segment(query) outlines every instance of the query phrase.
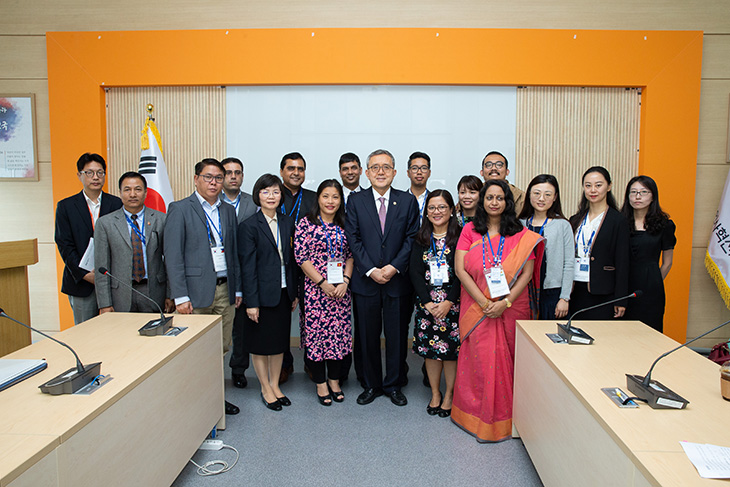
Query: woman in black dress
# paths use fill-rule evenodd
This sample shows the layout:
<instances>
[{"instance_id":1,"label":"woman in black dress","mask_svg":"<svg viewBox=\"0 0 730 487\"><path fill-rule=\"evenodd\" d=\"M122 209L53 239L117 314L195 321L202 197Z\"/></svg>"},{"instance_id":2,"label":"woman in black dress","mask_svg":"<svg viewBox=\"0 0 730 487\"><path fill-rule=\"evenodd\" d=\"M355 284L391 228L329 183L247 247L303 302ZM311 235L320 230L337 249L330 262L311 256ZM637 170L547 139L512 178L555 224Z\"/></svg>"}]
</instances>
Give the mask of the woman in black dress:
<instances>
[{"instance_id":1,"label":"woman in black dress","mask_svg":"<svg viewBox=\"0 0 730 487\"><path fill-rule=\"evenodd\" d=\"M611 178L609 173L603 166L593 166L585 172L582 179L583 192L577 213L569 219L575 236L575 251L574 282L569 307L570 316L579 310L620 298L628 294L629 253L629 226L624 216L618 211L616 203L611 191ZM580 320L609 320L623 317L625 310L625 300L612 305L603 306L580 314Z\"/></svg>"},{"instance_id":2,"label":"woman in black dress","mask_svg":"<svg viewBox=\"0 0 730 487\"><path fill-rule=\"evenodd\" d=\"M628 319L641 321L660 332L663 332L663 319L665 307L665 292L663 282L672 266L673 250L676 243L675 225L662 210L660 205L657 186L654 180L648 176L640 175L631 179L627 186L622 211L629 223L631 232L630 243L630 264L629 281L630 289L639 289L643 291L643 296L629 302L625 316Z\"/></svg>"},{"instance_id":3,"label":"woman in black dress","mask_svg":"<svg viewBox=\"0 0 730 487\"><path fill-rule=\"evenodd\" d=\"M246 219L239 225L238 250L242 273L244 301L246 313L243 324L243 336L261 387L261 399L268 408L277 411L292 403L282 392L278 386L284 352L289 349L291 313L297 305L297 268L293 253L294 219L288 216L277 212L284 190L283 184L277 176L266 174L258 179L253 188L252 195L254 203L261 207L261 211Z\"/></svg>"},{"instance_id":4,"label":"woman in black dress","mask_svg":"<svg viewBox=\"0 0 730 487\"><path fill-rule=\"evenodd\" d=\"M413 243L409 268L410 278L415 290L416 298L413 351L425 359L425 367L432 393L432 397L427 407L428 414L447 418L451 412L459 346L459 331L458 327L460 283L455 273L454 258L456 247L461 230L456 220L453 199L447 190L436 190L429 193L424 204L425 212L422 225ZM446 388L443 396L440 390L440 383L442 370L445 378Z\"/></svg>"}]
</instances>

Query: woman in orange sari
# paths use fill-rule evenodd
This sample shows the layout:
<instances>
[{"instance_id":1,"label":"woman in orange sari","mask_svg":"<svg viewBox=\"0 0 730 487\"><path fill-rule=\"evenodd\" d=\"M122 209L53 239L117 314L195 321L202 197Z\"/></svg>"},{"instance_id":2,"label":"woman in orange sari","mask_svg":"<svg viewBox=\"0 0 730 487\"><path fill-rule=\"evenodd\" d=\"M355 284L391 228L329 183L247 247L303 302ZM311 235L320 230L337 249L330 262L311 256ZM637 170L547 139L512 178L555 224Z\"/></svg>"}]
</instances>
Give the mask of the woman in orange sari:
<instances>
[{"instance_id":1,"label":"woman in orange sari","mask_svg":"<svg viewBox=\"0 0 730 487\"><path fill-rule=\"evenodd\" d=\"M488 180L479 194L479 202L474 221L464 227L455 252L455 269L462 286L459 329L461 342L451 419L480 442L496 442L511 438L514 358L516 319L531 319L532 315L528 284L539 286L539 267L544 249L544 238L524 228L516 216L513 196L506 182L499 180Z\"/></svg>"}]
</instances>

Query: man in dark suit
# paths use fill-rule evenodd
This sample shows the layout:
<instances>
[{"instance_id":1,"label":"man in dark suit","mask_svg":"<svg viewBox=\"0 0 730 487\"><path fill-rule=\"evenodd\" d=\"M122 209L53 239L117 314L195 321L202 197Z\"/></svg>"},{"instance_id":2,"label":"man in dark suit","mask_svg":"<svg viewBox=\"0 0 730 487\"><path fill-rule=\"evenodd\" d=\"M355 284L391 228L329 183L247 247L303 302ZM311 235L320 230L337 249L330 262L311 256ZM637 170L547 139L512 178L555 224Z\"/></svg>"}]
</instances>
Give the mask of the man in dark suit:
<instances>
[{"instance_id":1,"label":"man in dark suit","mask_svg":"<svg viewBox=\"0 0 730 487\"><path fill-rule=\"evenodd\" d=\"M236 212L238 225L257 212L257 207L251 195L241 190L244 176L244 169L242 161L234 157L230 157L221 161L225 170L225 178L223 184L223 190L220 195L221 200L233 206ZM232 350L229 362L232 372L232 380L234 387L244 388L248 385L245 373L249 366L249 355L243 340L243 331L237 324L242 320L235 320L232 332ZM245 309L239 307L238 313L245 313Z\"/></svg>"},{"instance_id":2,"label":"man in dark suit","mask_svg":"<svg viewBox=\"0 0 730 487\"><path fill-rule=\"evenodd\" d=\"M282 198L281 212L293 218L295 224L309 212L317 200L316 192L301 187L305 180L306 162L303 156L298 152L291 152L283 156L280 163L280 174L284 187ZM284 355L280 383L284 383L293 372L293 356L289 350ZM300 320L303 320L304 305L303 294L303 274L300 274L298 289L300 312Z\"/></svg>"},{"instance_id":3,"label":"man in dark suit","mask_svg":"<svg viewBox=\"0 0 730 487\"><path fill-rule=\"evenodd\" d=\"M224 179L225 169L217 159L207 158L196 164L194 180L196 190L191 196L170 204L165 225L164 254L171 295L175 302L177 313L221 314L223 323L222 350L224 355L230 349L235 308L243 302L237 250L237 222L234 207L221 202L219 197ZM226 401L226 414L237 414L240 409Z\"/></svg>"},{"instance_id":4,"label":"man in dark suit","mask_svg":"<svg viewBox=\"0 0 730 487\"><path fill-rule=\"evenodd\" d=\"M386 150L376 150L368 156L366 174L371 183L371 188L350 195L346 217L346 233L355 261L355 271L352 278L352 289L358 316L355 344L364 369L364 391L357 399L358 404L368 404L385 392L397 406L407 405L407 399L400 389L405 377L408 329L411 314L410 297L412 290L408 274L408 266L412 243L418 229L418 207L414 196L390 187L396 174L394 157ZM386 367L385 379L382 374L380 347L381 330L385 333L386 345L385 355Z\"/></svg>"},{"instance_id":5,"label":"man in dark suit","mask_svg":"<svg viewBox=\"0 0 730 487\"><path fill-rule=\"evenodd\" d=\"M163 242L165 214L144 206L147 193L147 184L145 179L139 172L127 172L119 178L119 187L123 208L99 218L94 230L96 275L95 276L97 301L101 312L159 312L158 308L152 303L109 277L101 275L97 269L105 266L113 276L129 284L132 288L149 297L161 308L171 312L174 308L173 302L167 298L167 281L163 258Z\"/></svg>"},{"instance_id":6,"label":"man in dark suit","mask_svg":"<svg viewBox=\"0 0 730 487\"><path fill-rule=\"evenodd\" d=\"M77 161L78 178L83 185L83 190L79 193L58 202L56 213L55 230L55 240L59 252L65 264L61 291L69 296L69 300L74 316L74 323L78 324L99 314L94 286L95 280L94 268L86 269L79 266L84 255L89 246L94 233L94 226L98 218L121 208L123 204L119 198L101 191L105 182L106 164L102 156L92 153L85 153Z\"/></svg>"}]
</instances>

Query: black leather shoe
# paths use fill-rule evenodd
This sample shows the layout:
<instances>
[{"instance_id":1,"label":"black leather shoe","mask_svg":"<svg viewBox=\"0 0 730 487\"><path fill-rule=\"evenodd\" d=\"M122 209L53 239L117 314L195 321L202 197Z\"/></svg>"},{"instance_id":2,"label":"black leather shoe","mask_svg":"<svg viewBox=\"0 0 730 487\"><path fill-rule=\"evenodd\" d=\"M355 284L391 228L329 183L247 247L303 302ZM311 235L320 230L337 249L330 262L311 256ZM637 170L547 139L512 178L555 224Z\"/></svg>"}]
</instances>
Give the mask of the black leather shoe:
<instances>
[{"instance_id":1,"label":"black leather shoe","mask_svg":"<svg viewBox=\"0 0 730 487\"><path fill-rule=\"evenodd\" d=\"M225 401L225 414L230 415L235 415L237 414L241 411L238 407L227 401Z\"/></svg>"},{"instance_id":2,"label":"black leather shoe","mask_svg":"<svg viewBox=\"0 0 730 487\"><path fill-rule=\"evenodd\" d=\"M239 388L244 388L246 387L248 383L246 378L245 375L241 374L232 374L232 379L234 387Z\"/></svg>"},{"instance_id":3,"label":"black leather shoe","mask_svg":"<svg viewBox=\"0 0 730 487\"><path fill-rule=\"evenodd\" d=\"M382 390L378 389L371 388L367 388L357 398L356 402L361 405L365 405L370 403L374 401L374 399L384 394Z\"/></svg>"},{"instance_id":4,"label":"black leather shoe","mask_svg":"<svg viewBox=\"0 0 730 487\"><path fill-rule=\"evenodd\" d=\"M438 416L442 418L445 418L450 416L451 414L451 409L443 409L439 408Z\"/></svg>"},{"instance_id":5,"label":"black leather shoe","mask_svg":"<svg viewBox=\"0 0 730 487\"><path fill-rule=\"evenodd\" d=\"M407 403L407 399L405 395L399 390L395 390L388 394L390 398L392 403L398 406L405 406Z\"/></svg>"},{"instance_id":6,"label":"black leather shoe","mask_svg":"<svg viewBox=\"0 0 730 487\"><path fill-rule=\"evenodd\" d=\"M282 407L281 403L277 400L274 400L276 401L270 403L266 401L263 395L264 394L261 394L261 398L263 403L265 404L268 409L275 411L281 411Z\"/></svg>"},{"instance_id":7,"label":"black leather shoe","mask_svg":"<svg viewBox=\"0 0 730 487\"><path fill-rule=\"evenodd\" d=\"M284 396L280 397L277 398L277 399L282 406L289 406L292 404L288 397Z\"/></svg>"}]
</instances>

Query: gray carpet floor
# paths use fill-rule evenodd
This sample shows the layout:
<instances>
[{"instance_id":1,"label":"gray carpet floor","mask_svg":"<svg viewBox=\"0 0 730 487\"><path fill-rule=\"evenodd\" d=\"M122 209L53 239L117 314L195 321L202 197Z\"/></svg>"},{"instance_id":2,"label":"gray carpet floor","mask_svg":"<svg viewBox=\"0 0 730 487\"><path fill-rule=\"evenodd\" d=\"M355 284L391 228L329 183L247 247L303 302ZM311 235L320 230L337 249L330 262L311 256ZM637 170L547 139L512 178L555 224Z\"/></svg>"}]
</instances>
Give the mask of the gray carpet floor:
<instances>
[{"instance_id":1,"label":"gray carpet floor","mask_svg":"<svg viewBox=\"0 0 730 487\"><path fill-rule=\"evenodd\" d=\"M515 439L495 444L481 444L447 419L427 415L425 410L431 391L422 385L421 358L409 353L409 385L402 390L409 400L406 407L396 407L385 397L377 398L372 404L361 406L354 401L361 391L353 370L343 388L346 397L344 402L325 407L319 404L315 394L315 387L303 371L302 352L293 348L295 373L281 389L293 403L279 412L269 411L261 402L259 385L252 368L246 373L250 384L244 389L235 389L230 382L230 368L226 367L226 398L241 408L240 415L227 417L227 430L219 432L218 438L242 453L238 464L229 472L210 477L197 476L195 467L189 463L173 483L173 487L224 486L251 486L410 485L429 486L462 485L514 486L542 486L521 440ZM199 465L218 458L232 463L235 453L226 449L219 451L198 451L193 458Z\"/></svg>"}]
</instances>

